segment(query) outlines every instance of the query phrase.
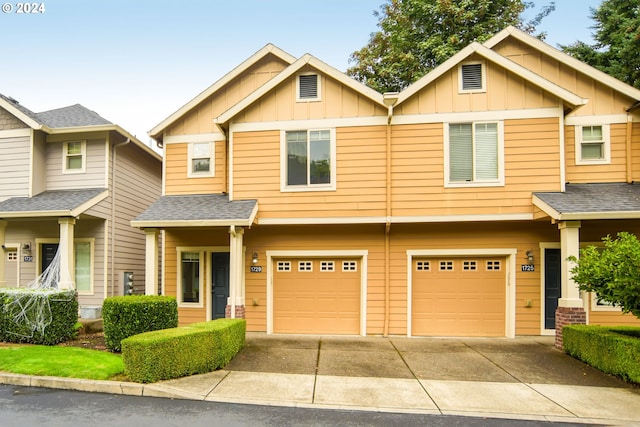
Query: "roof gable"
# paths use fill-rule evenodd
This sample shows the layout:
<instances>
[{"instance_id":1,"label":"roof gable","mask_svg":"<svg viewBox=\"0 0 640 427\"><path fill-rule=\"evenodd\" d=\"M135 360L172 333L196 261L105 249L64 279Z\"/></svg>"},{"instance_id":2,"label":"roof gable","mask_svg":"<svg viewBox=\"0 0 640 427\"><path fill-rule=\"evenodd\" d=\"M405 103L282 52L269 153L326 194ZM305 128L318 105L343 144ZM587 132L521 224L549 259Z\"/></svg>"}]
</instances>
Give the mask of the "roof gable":
<instances>
[{"instance_id":1,"label":"roof gable","mask_svg":"<svg viewBox=\"0 0 640 427\"><path fill-rule=\"evenodd\" d=\"M424 88L431 84L472 55L475 54L507 70L517 76L550 93L563 101L572 108L586 104L587 100L582 98L575 94L504 57L475 41L469 45L411 85L398 94L397 106L415 95Z\"/></svg>"},{"instance_id":2,"label":"roof gable","mask_svg":"<svg viewBox=\"0 0 640 427\"><path fill-rule=\"evenodd\" d=\"M386 108L383 99L383 95L314 57L309 54L305 54L275 77L216 118L214 122L218 124L222 124L227 122L281 84L294 76L308 66L309 66L321 72L325 75L335 80L377 104Z\"/></svg>"},{"instance_id":3,"label":"roof gable","mask_svg":"<svg viewBox=\"0 0 640 427\"><path fill-rule=\"evenodd\" d=\"M43 124L37 114L18 103L15 99L8 97L4 95L0 94L0 107L1 107L13 115L28 126L34 129L42 129Z\"/></svg>"},{"instance_id":4,"label":"roof gable","mask_svg":"<svg viewBox=\"0 0 640 427\"><path fill-rule=\"evenodd\" d=\"M295 61L295 57L280 49L272 44L268 44L210 86L191 100L149 131L148 134L155 139L165 131L170 126L202 102L236 78L245 72L255 64L264 58L269 55L273 55L280 59L286 63L291 64Z\"/></svg>"},{"instance_id":5,"label":"roof gable","mask_svg":"<svg viewBox=\"0 0 640 427\"><path fill-rule=\"evenodd\" d=\"M553 58L563 64L579 72L592 78L616 91L621 93L634 99L640 102L640 90L633 87L571 56L528 34L512 26L511 25L485 42L484 46L491 49L508 38L512 37L525 44Z\"/></svg>"},{"instance_id":6,"label":"roof gable","mask_svg":"<svg viewBox=\"0 0 640 427\"><path fill-rule=\"evenodd\" d=\"M51 128L61 128L85 126L91 126L108 125L113 124L96 113L79 104L76 104L71 106L60 108L39 113L36 114L42 123Z\"/></svg>"}]
</instances>

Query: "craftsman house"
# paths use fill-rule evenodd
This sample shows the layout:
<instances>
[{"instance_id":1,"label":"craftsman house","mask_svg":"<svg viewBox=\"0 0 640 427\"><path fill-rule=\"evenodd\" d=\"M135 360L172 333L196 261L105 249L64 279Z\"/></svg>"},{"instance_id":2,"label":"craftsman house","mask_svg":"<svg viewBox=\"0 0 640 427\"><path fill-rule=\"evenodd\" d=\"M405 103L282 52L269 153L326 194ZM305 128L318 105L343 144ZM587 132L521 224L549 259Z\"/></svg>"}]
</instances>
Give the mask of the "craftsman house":
<instances>
[{"instance_id":1,"label":"craftsman house","mask_svg":"<svg viewBox=\"0 0 640 427\"><path fill-rule=\"evenodd\" d=\"M161 156L123 129L79 104L36 114L10 98L0 94L0 240L3 244L0 259L0 287L26 287L55 260L57 252L60 264L60 286L77 290L81 313L85 307L100 307L105 297L131 292L145 293L145 233L130 227L130 221L161 195Z\"/></svg>"},{"instance_id":2,"label":"craftsman house","mask_svg":"<svg viewBox=\"0 0 640 427\"><path fill-rule=\"evenodd\" d=\"M160 273L147 269L146 292L161 292L177 296L181 324L225 317L246 317L248 330L274 333L433 336L506 336L551 334L570 317L593 324L640 323L587 294L581 294L571 279L569 255L578 255L579 248L621 231L640 232L640 155L640 91L568 56L511 26L483 44L473 43L402 92L380 94L308 54L297 59L269 44L152 129L149 134L164 148L163 195L131 224L146 231L148 259L163 258Z\"/></svg>"}]
</instances>

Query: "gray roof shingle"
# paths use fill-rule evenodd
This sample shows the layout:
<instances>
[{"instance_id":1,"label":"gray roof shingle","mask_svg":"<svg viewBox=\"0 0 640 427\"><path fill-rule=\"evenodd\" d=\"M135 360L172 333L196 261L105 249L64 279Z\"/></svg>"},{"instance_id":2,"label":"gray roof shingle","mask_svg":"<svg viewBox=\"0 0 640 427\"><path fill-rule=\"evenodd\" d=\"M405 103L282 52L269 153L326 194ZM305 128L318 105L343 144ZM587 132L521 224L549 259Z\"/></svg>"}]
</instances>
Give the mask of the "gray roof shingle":
<instances>
[{"instance_id":1,"label":"gray roof shingle","mask_svg":"<svg viewBox=\"0 0 640 427\"><path fill-rule=\"evenodd\" d=\"M640 211L640 185L636 184L618 183L600 183L596 184L567 184L565 192L546 192L535 193L533 194L560 214L572 213L625 212L636 212Z\"/></svg>"},{"instance_id":2,"label":"gray roof shingle","mask_svg":"<svg viewBox=\"0 0 640 427\"><path fill-rule=\"evenodd\" d=\"M135 222L147 222L220 221L246 221L250 220L254 212L257 202L256 200L229 201L228 196L223 194L207 194L205 195L182 195L164 196L155 202L145 211L132 221Z\"/></svg>"},{"instance_id":3,"label":"gray roof shingle","mask_svg":"<svg viewBox=\"0 0 640 427\"><path fill-rule=\"evenodd\" d=\"M68 190L62 190L46 191L35 196L31 197L14 197L6 200L0 203L0 218L4 214L26 212L52 212L71 211L107 190L103 188L92 188L90 189Z\"/></svg>"},{"instance_id":4,"label":"gray roof shingle","mask_svg":"<svg viewBox=\"0 0 640 427\"><path fill-rule=\"evenodd\" d=\"M40 124L44 124L43 123L36 113L23 106L16 100L10 97L0 94L0 98L1 98L12 105L15 108L33 120Z\"/></svg>"},{"instance_id":5,"label":"gray roof shingle","mask_svg":"<svg viewBox=\"0 0 640 427\"><path fill-rule=\"evenodd\" d=\"M40 119L42 123L51 128L59 128L84 126L107 125L113 124L111 122L105 119L96 113L79 104L76 104L71 106L60 108L39 113L36 114Z\"/></svg>"}]
</instances>

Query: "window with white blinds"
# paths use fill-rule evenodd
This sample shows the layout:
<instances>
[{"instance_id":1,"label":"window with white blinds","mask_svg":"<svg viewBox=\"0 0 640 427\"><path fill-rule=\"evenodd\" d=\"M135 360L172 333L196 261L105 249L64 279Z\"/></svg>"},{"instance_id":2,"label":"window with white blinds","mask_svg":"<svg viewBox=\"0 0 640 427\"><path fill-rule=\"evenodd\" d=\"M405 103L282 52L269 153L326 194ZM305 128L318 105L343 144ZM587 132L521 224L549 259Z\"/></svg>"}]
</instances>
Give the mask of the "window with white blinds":
<instances>
[{"instance_id":1,"label":"window with white blinds","mask_svg":"<svg viewBox=\"0 0 640 427\"><path fill-rule=\"evenodd\" d=\"M498 182L501 178L500 151L500 143L501 139L498 122L458 123L448 125L449 142L449 172L448 183Z\"/></svg>"},{"instance_id":2,"label":"window with white blinds","mask_svg":"<svg viewBox=\"0 0 640 427\"><path fill-rule=\"evenodd\" d=\"M606 124L604 125L588 125L576 126L576 164L580 165L585 164L610 164L610 126Z\"/></svg>"}]
</instances>

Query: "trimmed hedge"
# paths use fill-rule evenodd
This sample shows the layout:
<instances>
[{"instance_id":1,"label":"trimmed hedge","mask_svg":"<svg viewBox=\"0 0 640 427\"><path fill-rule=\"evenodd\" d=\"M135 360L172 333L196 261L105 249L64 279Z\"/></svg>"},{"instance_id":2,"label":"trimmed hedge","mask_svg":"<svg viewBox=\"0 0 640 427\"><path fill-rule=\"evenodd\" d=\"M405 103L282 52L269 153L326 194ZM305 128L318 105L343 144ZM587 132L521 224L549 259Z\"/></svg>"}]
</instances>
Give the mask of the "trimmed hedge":
<instances>
[{"instance_id":1,"label":"trimmed hedge","mask_svg":"<svg viewBox=\"0 0 640 427\"><path fill-rule=\"evenodd\" d=\"M163 380L210 372L223 367L243 348L245 340L246 324L245 319L218 319L212 321L194 324L182 327L149 332L127 338L122 341L122 352L126 375L133 381L143 383L150 383Z\"/></svg>"},{"instance_id":2,"label":"trimmed hedge","mask_svg":"<svg viewBox=\"0 0 640 427\"><path fill-rule=\"evenodd\" d=\"M19 288L0 289L0 341L22 343L54 345L72 338L77 334L76 324L78 319L78 305L75 290L51 290Z\"/></svg>"},{"instance_id":3,"label":"trimmed hedge","mask_svg":"<svg viewBox=\"0 0 640 427\"><path fill-rule=\"evenodd\" d=\"M615 375L629 382L640 383L640 327L609 327L590 325L568 325L563 328L563 344L565 352L608 374Z\"/></svg>"},{"instance_id":4,"label":"trimmed hedge","mask_svg":"<svg viewBox=\"0 0 640 427\"><path fill-rule=\"evenodd\" d=\"M151 295L113 296L104 300L102 309L105 344L108 349L115 352L121 352L121 341L131 336L146 332L177 327L178 321L177 303L175 297Z\"/></svg>"}]
</instances>

